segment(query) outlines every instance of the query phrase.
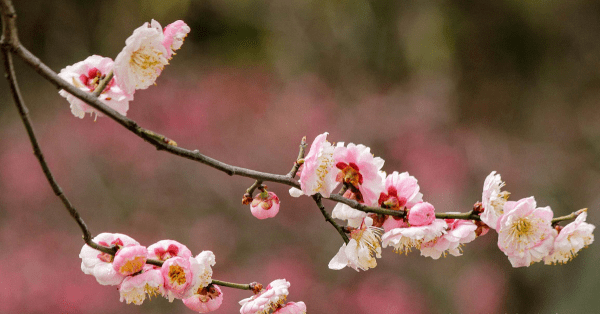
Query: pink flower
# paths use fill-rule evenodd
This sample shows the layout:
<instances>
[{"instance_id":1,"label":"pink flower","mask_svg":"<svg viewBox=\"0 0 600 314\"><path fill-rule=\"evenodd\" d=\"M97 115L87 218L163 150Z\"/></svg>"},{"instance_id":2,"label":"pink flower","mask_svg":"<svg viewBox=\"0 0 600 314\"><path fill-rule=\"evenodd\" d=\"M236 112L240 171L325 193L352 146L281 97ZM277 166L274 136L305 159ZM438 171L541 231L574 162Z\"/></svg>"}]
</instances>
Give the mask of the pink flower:
<instances>
[{"instance_id":1,"label":"pink flower","mask_svg":"<svg viewBox=\"0 0 600 314\"><path fill-rule=\"evenodd\" d=\"M399 173L395 171L386 177L384 191L380 193L378 204L387 208L396 210L400 210L404 208L411 208L416 204L422 201L423 194L419 193L420 188L415 177L409 175L408 172Z\"/></svg>"},{"instance_id":2,"label":"pink flower","mask_svg":"<svg viewBox=\"0 0 600 314\"><path fill-rule=\"evenodd\" d=\"M496 171L492 171L486 178L484 184L482 196L482 205L484 209L483 213L481 215L481 220L489 226L490 228L495 229L499 218L504 212L503 208L510 194L509 192L501 192L500 190L506 184L501 179L500 174L496 174Z\"/></svg>"},{"instance_id":3,"label":"pink flower","mask_svg":"<svg viewBox=\"0 0 600 314\"><path fill-rule=\"evenodd\" d=\"M145 89L154 84L157 78L161 73L165 65L167 65L169 53L163 44L164 35L160 24L153 19L151 23L145 23L134 31L132 35L126 40L126 45L120 53L116 56L114 67L114 73L117 78L121 88L128 94L133 94L136 89Z\"/></svg>"},{"instance_id":4,"label":"pink flower","mask_svg":"<svg viewBox=\"0 0 600 314\"><path fill-rule=\"evenodd\" d=\"M203 288L208 286L212 281L212 277L211 279L213 273L212 268L216 262L214 253L211 251L203 251L195 257L192 266L192 274L193 278L189 289L193 292L199 291Z\"/></svg>"},{"instance_id":5,"label":"pink flower","mask_svg":"<svg viewBox=\"0 0 600 314\"><path fill-rule=\"evenodd\" d=\"M169 299L170 303L175 298L181 299L189 297L193 292L188 289L194 279L194 273L192 269L193 266L198 266L197 262L194 258L172 257L164 262L161 271L164 281L164 286L166 290L165 297Z\"/></svg>"},{"instance_id":6,"label":"pink flower","mask_svg":"<svg viewBox=\"0 0 600 314\"><path fill-rule=\"evenodd\" d=\"M335 168L334 157L334 147L326 139L328 133L326 132L317 136L313 142L309 151L304 160L303 168L300 177L299 181L301 185L301 191L295 188L290 189L290 194L295 197L305 194L310 196L319 193L325 197L329 197L331 193L339 183L336 180L336 176L339 171Z\"/></svg>"},{"instance_id":7,"label":"pink flower","mask_svg":"<svg viewBox=\"0 0 600 314\"><path fill-rule=\"evenodd\" d=\"M251 203L250 207L252 215L259 219L263 219L275 217L279 211L280 203L279 199L275 193L264 190L264 191L258 194Z\"/></svg>"},{"instance_id":8,"label":"pink flower","mask_svg":"<svg viewBox=\"0 0 600 314\"><path fill-rule=\"evenodd\" d=\"M345 148L342 143L338 143L338 145L335 149L334 154L335 165L340 171L337 173L336 180L348 184L353 193L357 194L357 201L370 206L377 204L378 198L384 186L384 181L379 173L385 161L378 157L373 157L369 148L361 144L357 145L351 143Z\"/></svg>"},{"instance_id":9,"label":"pink flower","mask_svg":"<svg viewBox=\"0 0 600 314\"><path fill-rule=\"evenodd\" d=\"M116 253L113 262L113 266L114 270L123 275L129 276L142 270L146 263L147 255L148 253L146 247L139 245L135 245L122 248Z\"/></svg>"},{"instance_id":10,"label":"pink flower","mask_svg":"<svg viewBox=\"0 0 600 314\"><path fill-rule=\"evenodd\" d=\"M306 310L306 306L304 302L289 302L272 313L275 314L306 314L307 308Z\"/></svg>"},{"instance_id":11,"label":"pink flower","mask_svg":"<svg viewBox=\"0 0 600 314\"><path fill-rule=\"evenodd\" d=\"M179 20L170 24L165 27L163 32L164 36L162 43L166 49L167 53L167 58L171 59L175 51L181 48L182 45L185 38L190 31L190 27L184 22Z\"/></svg>"},{"instance_id":12,"label":"pink flower","mask_svg":"<svg viewBox=\"0 0 600 314\"><path fill-rule=\"evenodd\" d=\"M469 220L453 219L445 219L448 226L446 233L431 241L421 244L421 255L430 257L434 259L439 259L442 255L445 257L447 252L455 256L460 256L462 253L460 248L462 244L471 242L477 237L475 232L477 228L476 224Z\"/></svg>"},{"instance_id":13,"label":"pink flower","mask_svg":"<svg viewBox=\"0 0 600 314\"><path fill-rule=\"evenodd\" d=\"M158 269L154 269L149 265L144 268L143 272L134 276L129 276L125 278L119 287L120 297L121 303L125 300L127 304L133 303L137 305L141 305L145 299L147 293L150 298L157 295L162 295L165 291L163 286L164 280L160 270Z\"/></svg>"},{"instance_id":14,"label":"pink flower","mask_svg":"<svg viewBox=\"0 0 600 314\"><path fill-rule=\"evenodd\" d=\"M389 245L394 247L394 251L399 254L405 253L406 254L414 248L421 249L422 244L436 239L446 233L447 223L441 219L436 219L431 224L423 226L413 226L406 228L396 228L384 233L382 237L382 245L384 248Z\"/></svg>"},{"instance_id":15,"label":"pink flower","mask_svg":"<svg viewBox=\"0 0 600 314\"><path fill-rule=\"evenodd\" d=\"M194 311L201 313L205 313L217 310L221 306L223 299L223 295L221 289L216 285L209 285L211 286L200 288L195 291L193 295L189 298L183 299L183 303L189 308Z\"/></svg>"},{"instance_id":16,"label":"pink flower","mask_svg":"<svg viewBox=\"0 0 600 314\"><path fill-rule=\"evenodd\" d=\"M434 206L427 202L416 203L409 211L408 214L408 222L410 226L422 226L431 224L435 219L435 211Z\"/></svg>"},{"instance_id":17,"label":"pink flower","mask_svg":"<svg viewBox=\"0 0 600 314\"><path fill-rule=\"evenodd\" d=\"M499 217L496 227L498 234L498 246L508 257L513 267L520 267L527 266L540 261L549 254L553 247L556 231L551 226L551 222L553 213L550 207L540 207L536 208L536 202L534 197L527 197L516 202L508 201L504 206L504 214Z\"/></svg>"},{"instance_id":18,"label":"pink flower","mask_svg":"<svg viewBox=\"0 0 600 314\"><path fill-rule=\"evenodd\" d=\"M92 93L96 88L101 80L113 69L113 63L112 59L94 55L87 58L83 61L78 62L61 70L58 76L81 90ZM108 84L104 91L100 94L99 98L103 103L125 116L129 108L129 103L133 98L133 93L127 94L119 87L115 76ZM77 117L82 118L88 113L98 116L103 116L103 114L64 90L60 90L59 94L68 100L73 115Z\"/></svg>"},{"instance_id":19,"label":"pink flower","mask_svg":"<svg viewBox=\"0 0 600 314\"><path fill-rule=\"evenodd\" d=\"M161 261L165 261L173 257L177 257L190 258L192 255L191 251L184 245L176 241L172 240L161 240L156 243L149 246L148 249L148 259L156 259Z\"/></svg>"},{"instance_id":20,"label":"pink flower","mask_svg":"<svg viewBox=\"0 0 600 314\"><path fill-rule=\"evenodd\" d=\"M79 256L82 260L81 269L86 274L93 275L100 284L105 285L117 285L121 283L126 276L114 270L112 263L114 258L112 255L98 251L85 244L82 248ZM114 245L120 248L130 246L139 245L138 242L126 235L117 233L113 234L109 233L101 233L92 240L101 245L109 247Z\"/></svg>"},{"instance_id":21,"label":"pink flower","mask_svg":"<svg viewBox=\"0 0 600 314\"><path fill-rule=\"evenodd\" d=\"M240 314L265 314L271 312L269 311L279 307L284 303L289 293L288 289L291 284L284 279L278 279L270 283L267 287L257 294L249 298L244 299L238 302L241 305Z\"/></svg>"},{"instance_id":22,"label":"pink flower","mask_svg":"<svg viewBox=\"0 0 600 314\"><path fill-rule=\"evenodd\" d=\"M596 226L585 222L587 215L587 209L584 209L574 221L568 224L559 232L554 241L553 249L549 255L544 257L544 263L549 265L558 263L562 264L566 263L575 257L579 250L591 244L594 240L593 231Z\"/></svg>"},{"instance_id":23,"label":"pink flower","mask_svg":"<svg viewBox=\"0 0 600 314\"><path fill-rule=\"evenodd\" d=\"M383 229L377 227L373 227L373 218L366 217L360 229L353 230L350 234L351 239L348 244L344 243L336 255L333 257L328 266L331 269L339 270L349 266L357 271L376 267L377 263L375 258L381 258L381 236Z\"/></svg>"}]
</instances>

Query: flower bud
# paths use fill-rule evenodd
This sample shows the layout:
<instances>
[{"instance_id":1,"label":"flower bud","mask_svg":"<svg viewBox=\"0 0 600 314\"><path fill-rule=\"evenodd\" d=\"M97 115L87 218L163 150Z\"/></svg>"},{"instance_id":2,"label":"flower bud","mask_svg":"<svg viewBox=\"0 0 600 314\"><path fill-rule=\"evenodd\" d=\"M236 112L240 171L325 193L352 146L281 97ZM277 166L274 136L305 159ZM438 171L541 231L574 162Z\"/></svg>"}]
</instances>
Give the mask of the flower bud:
<instances>
[{"instance_id":1,"label":"flower bud","mask_svg":"<svg viewBox=\"0 0 600 314\"><path fill-rule=\"evenodd\" d=\"M423 226L431 224L435 219L435 211L434 206L427 202L422 202L415 205L409 210L408 217L408 223L412 226Z\"/></svg>"},{"instance_id":2,"label":"flower bud","mask_svg":"<svg viewBox=\"0 0 600 314\"><path fill-rule=\"evenodd\" d=\"M257 195L254 199L250 205L252 215L259 219L271 218L277 215L280 205L279 199L275 193L269 192L265 190Z\"/></svg>"}]
</instances>

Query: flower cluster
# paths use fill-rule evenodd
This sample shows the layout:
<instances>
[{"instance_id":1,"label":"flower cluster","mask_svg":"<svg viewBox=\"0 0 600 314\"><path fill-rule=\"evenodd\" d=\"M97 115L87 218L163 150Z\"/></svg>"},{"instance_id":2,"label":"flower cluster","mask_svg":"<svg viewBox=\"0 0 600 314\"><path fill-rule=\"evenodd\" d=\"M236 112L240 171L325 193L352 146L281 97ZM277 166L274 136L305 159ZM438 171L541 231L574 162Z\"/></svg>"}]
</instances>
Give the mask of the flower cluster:
<instances>
[{"instance_id":1,"label":"flower cluster","mask_svg":"<svg viewBox=\"0 0 600 314\"><path fill-rule=\"evenodd\" d=\"M166 298L171 302L175 299L181 299L188 308L201 313L210 312L220 307L223 297L220 287L212 284L212 268L215 264L215 255L210 251L204 251L194 257L189 249L184 245L172 240L162 240L146 248L130 237L122 234L103 233L93 238L94 242L106 247L113 247L118 251L113 255L97 251L86 244L82 248L79 256L82 260L81 268L84 273L93 275L101 285L117 285L120 293L120 300L138 305L142 304L146 298L160 295ZM151 265L146 262L150 259L161 262L163 266Z\"/></svg>"},{"instance_id":2,"label":"flower cluster","mask_svg":"<svg viewBox=\"0 0 600 314\"><path fill-rule=\"evenodd\" d=\"M133 100L135 90L147 88L155 82L165 66L182 44L190 29L184 22L180 20L170 24L163 29L157 21L152 19L151 23L146 23L135 30L131 36L127 38L125 47L117 56L114 63L112 59L94 55L61 70L59 76L76 87L87 92L93 92L111 71L114 75L98 98L108 106L122 115L126 115L129 108L129 101ZM102 114L74 96L64 90L60 90L59 94L67 99L71 106L71 111L76 117L83 118L87 112L101 117Z\"/></svg>"},{"instance_id":3,"label":"flower cluster","mask_svg":"<svg viewBox=\"0 0 600 314\"><path fill-rule=\"evenodd\" d=\"M284 279L278 279L273 281L265 288L257 292L254 296L244 299L238 303L241 305L240 314L261 314L274 313L283 314L306 314L306 305L302 302L293 302L285 303L289 291L290 283Z\"/></svg>"},{"instance_id":4,"label":"flower cluster","mask_svg":"<svg viewBox=\"0 0 600 314\"><path fill-rule=\"evenodd\" d=\"M326 141L327 132L316 137L304 161L299 180L302 189L291 188L290 193L294 197L319 193L327 198L341 182L343 196L366 206L374 206L398 212L398 216L370 213L339 203L333 209L331 217L348 221L345 230L349 235L349 242L344 244L329 263L330 269L341 269L348 266L356 270L366 270L377 265L376 258L381 258L382 248L391 247L399 254L407 254L414 249L419 250L421 255L437 259L448 254L462 256L462 246L487 233L491 227L499 233L498 246L508 257L514 267L526 266L542 260L547 264L565 263L577 254L580 249L592 243L594 226L585 222L586 212L582 210L575 221L563 228L552 223L553 214L549 207L537 208L533 197L523 199L516 202L508 201L509 193L501 190L504 185L499 174L493 172L485 179L481 203L477 203L472 213L447 213L439 217L460 217L461 219L438 219L433 204L424 201L417 179L407 173L394 172L388 175L381 169L384 163L382 159L371 154L370 148L360 145L339 143L335 146Z\"/></svg>"}]
</instances>

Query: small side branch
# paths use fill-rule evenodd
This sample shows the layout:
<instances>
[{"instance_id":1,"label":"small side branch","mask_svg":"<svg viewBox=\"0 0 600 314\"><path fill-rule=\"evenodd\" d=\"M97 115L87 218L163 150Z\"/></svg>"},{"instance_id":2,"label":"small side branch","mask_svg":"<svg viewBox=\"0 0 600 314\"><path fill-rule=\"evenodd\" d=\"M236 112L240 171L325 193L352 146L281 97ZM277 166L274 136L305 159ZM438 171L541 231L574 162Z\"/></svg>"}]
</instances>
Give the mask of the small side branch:
<instances>
[{"instance_id":1,"label":"small side branch","mask_svg":"<svg viewBox=\"0 0 600 314\"><path fill-rule=\"evenodd\" d=\"M576 218L581 214L584 212L588 212L586 211L589 209L585 208L574 212L568 215L557 217L551 220L551 221L553 225L558 223L562 221L575 219Z\"/></svg>"},{"instance_id":2,"label":"small side branch","mask_svg":"<svg viewBox=\"0 0 600 314\"><path fill-rule=\"evenodd\" d=\"M306 136L304 136L301 141L299 152L298 156L292 168L288 174L287 175L288 177L293 178L296 176L297 172L304 161L305 151L307 145L306 142Z\"/></svg>"},{"instance_id":3,"label":"small side branch","mask_svg":"<svg viewBox=\"0 0 600 314\"><path fill-rule=\"evenodd\" d=\"M343 239L345 243L346 243L350 242L343 228L336 223L331 216L325 209L324 205L323 205L321 200L322 198L320 194L316 194L312 196L313 199L316 203L320 210L322 214L328 222L334 226Z\"/></svg>"}]
</instances>

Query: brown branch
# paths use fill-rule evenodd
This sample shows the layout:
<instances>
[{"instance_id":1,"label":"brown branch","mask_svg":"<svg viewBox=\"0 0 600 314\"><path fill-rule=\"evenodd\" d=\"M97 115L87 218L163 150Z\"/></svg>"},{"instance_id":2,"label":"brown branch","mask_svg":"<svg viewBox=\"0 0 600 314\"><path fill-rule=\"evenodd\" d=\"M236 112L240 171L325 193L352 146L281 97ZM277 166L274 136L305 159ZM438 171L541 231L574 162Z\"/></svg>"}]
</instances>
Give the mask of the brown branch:
<instances>
[{"instance_id":1,"label":"brown branch","mask_svg":"<svg viewBox=\"0 0 600 314\"><path fill-rule=\"evenodd\" d=\"M562 221L574 219L584 212L587 212L587 208L586 208L576 211L571 213L571 214L554 218L550 221L553 225L558 223Z\"/></svg>"},{"instance_id":2,"label":"brown branch","mask_svg":"<svg viewBox=\"0 0 600 314\"><path fill-rule=\"evenodd\" d=\"M313 195L312 197L314 201L315 201L326 221L333 225L343 239L345 243L346 243L350 242L343 228L336 223L331 216L325 209L324 205L322 203L321 199L322 199L321 195L317 193L317 194Z\"/></svg>"},{"instance_id":3,"label":"brown branch","mask_svg":"<svg viewBox=\"0 0 600 314\"><path fill-rule=\"evenodd\" d=\"M304 136L301 141L299 152L298 156L292 168L288 174L287 175L288 177L293 178L295 177L300 166L303 164L304 160L306 145L307 147L306 140L306 136Z\"/></svg>"},{"instance_id":4,"label":"brown branch","mask_svg":"<svg viewBox=\"0 0 600 314\"><path fill-rule=\"evenodd\" d=\"M114 76L114 72L111 70L108 75L107 75L101 80L96 88L92 94L94 97L98 97L105 89Z\"/></svg>"}]
</instances>

